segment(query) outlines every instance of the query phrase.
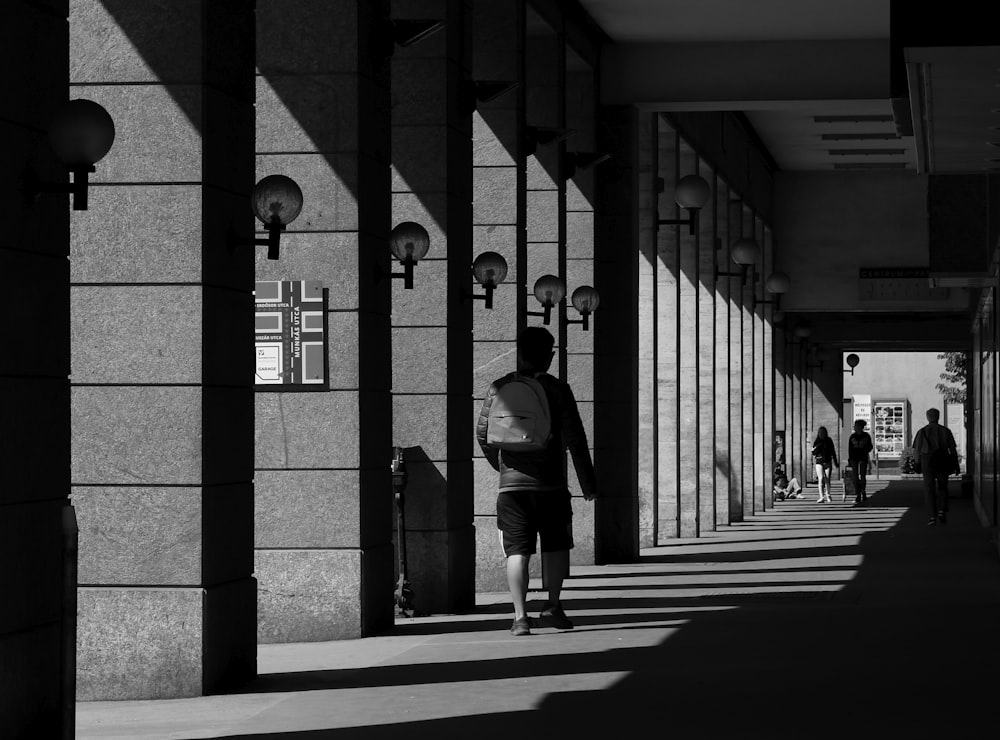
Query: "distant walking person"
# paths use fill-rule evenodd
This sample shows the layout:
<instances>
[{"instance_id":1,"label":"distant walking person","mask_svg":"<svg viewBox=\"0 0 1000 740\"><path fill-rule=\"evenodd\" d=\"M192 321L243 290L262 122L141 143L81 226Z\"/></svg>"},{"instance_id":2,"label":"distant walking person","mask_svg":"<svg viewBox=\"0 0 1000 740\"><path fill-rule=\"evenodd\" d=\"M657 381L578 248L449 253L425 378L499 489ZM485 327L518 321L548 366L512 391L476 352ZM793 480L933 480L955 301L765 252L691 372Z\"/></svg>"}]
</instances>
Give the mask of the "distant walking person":
<instances>
[{"instance_id":1,"label":"distant walking person","mask_svg":"<svg viewBox=\"0 0 1000 740\"><path fill-rule=\"evenodd\" d=\"M854 432L849 436L848 445L849 465L854 471L856 487L857 487L855 504L862 505L867 502L866 485L867 472L870 463L869 454L874 448L871 436L865 431L866 421L862 419L857 419L854 424Z\"/></svg>"},{"instance_id":2,"label":"distant walking person","mask_svg":"<svg viewBox=\"0 0 1000 740\"><path fill-rule=\"evenodd\" d=\"M527 327L517 338L517 371L495 380L489 387L477 422L476 437L489 463L500 473L497 503L497 524L506 561L506 574L514 609L514 620L510 632L516 636L530 635L533 620L526 615L530 556L536 552L536 540L540 538L543 588L548 590L548 601L534 625L568 629L574 628L559 602L562 585L570 570L569 551L573 546L571 498L566 477L566 450L570 451L584 498L589 502L596 497L596 478L583 424L570 385L547 373L553 358L554 337L543 327Z\"/></svg>"},{"instance_id":3,"label":"distant walking person","mask_svg":"<svg viewBox=\"0 0 1000 740\"><path fill-rule=\"evenodd\" d=\"M817 431L817 435L812 445L812 454L819 486L819 496L816 502L831 502L830 493L832 466L839 467L835 446L825 426L820 426Z\"/></svg>"},{"instance_id":4,"label":"distant walking person","mask_svg":"<svg viewBox=\"0 0 1000 740\"><path fill-rule=\"evenodd\" d=\"M949 429L939 423L940 413L938 409L932 408L926 411L927 425L918 430L914 437L912 446L919 459L923 478L925 506L929 515L928 525L945 524L948 508L948 476L952 473L958 473L957 448L953 434Z\"/></svg>"}]
</instances>

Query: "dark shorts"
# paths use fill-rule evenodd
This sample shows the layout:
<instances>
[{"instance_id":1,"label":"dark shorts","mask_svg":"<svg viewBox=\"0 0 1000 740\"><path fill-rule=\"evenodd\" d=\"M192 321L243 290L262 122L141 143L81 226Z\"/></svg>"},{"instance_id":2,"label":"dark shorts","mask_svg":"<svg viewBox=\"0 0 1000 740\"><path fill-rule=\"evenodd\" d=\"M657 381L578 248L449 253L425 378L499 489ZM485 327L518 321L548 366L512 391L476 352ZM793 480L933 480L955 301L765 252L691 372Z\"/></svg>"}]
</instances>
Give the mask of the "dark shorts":
<instances>
[{"instance_id":1,"label":"dark shorts","mask_svg":"<svg viewBox=\"0 0 1000 740\"><path fill-rule=\"evenodd\" d=\"M516 491L499 493L497 500L497 526L501 533L501 541L505 556L534 554L536 550L536 541L540 536L542 552L551 552L570 549L574 546L572 534L572 506L570 493L565 489L561 491Z\"/></svg>"}]
</instances>

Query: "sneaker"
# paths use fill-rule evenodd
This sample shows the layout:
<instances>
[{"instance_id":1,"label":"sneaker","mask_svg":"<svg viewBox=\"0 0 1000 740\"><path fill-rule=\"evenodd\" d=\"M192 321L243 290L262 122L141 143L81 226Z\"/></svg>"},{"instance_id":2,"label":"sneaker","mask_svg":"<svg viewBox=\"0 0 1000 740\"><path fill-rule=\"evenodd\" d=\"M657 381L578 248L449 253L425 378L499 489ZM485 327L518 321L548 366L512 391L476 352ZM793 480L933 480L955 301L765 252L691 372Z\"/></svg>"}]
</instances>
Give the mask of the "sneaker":
<instances>
[{"instance_id":1,"label":"sneaker","mask_svg":"<svg viewBox=\"0 0 1000 740\"><path fill-rule=\"evenodd\" d=\"M525 617L526 618L515 619L510 629L511 634L515 636L525 636L531 634L529 618Z\"/></svg>"},{"instance_id":2,"label":"sneaker","mask_svg":"<svg viewBox=\"0 0 1000 740\"><path fill-rule=\"evenodd\" d=\"M937 515L937 519L938 523L945 524L946 522L946 513L943 511L939 511Z\"/></svg>"},{"instance_id":3,"label":"sneaker","mask_svg":"<svg viewBox=\"0 0 1000 740\"><path fill-rule=\"evenodd\" d=\"M937 519L936 517L932 517L928 520L927 525L929 526L938 524L937 523Z\"/></svg>"},{"instance_id":4,"label":"sneaker","mask_svg":"<svg viewBox=\"0 0 1000 740\"><path fill-rule=\"evenodd\" d=\"M575 628L572 621L568 618L564 611L561 607L549 607L542 610L539 614L539 621L542 625L559 629L566 630Z\"/></svg>"}]
</instances>

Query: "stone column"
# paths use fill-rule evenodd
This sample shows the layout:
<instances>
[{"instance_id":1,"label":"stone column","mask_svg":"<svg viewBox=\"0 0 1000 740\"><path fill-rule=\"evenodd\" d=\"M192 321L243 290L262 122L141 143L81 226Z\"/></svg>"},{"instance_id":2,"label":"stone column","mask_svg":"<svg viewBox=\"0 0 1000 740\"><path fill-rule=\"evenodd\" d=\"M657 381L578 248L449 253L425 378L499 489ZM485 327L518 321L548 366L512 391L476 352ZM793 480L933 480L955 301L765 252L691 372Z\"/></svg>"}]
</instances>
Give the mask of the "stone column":
<instances>
[{"instance_id":1,"label":"stone column","mask_svg":"<svg viewBox=\"0 0 1000 740\"><path fill-rule=\"evenodd\" d=\"M678 369L678 402L679 412L675 424L678 441L678 483L679 537L697 537L700 533L700 480L701 476L700 435L700 384L699 321L700 317L698 293L699 271L699 233L692 234L686 225L661 227L670 231L677 243L679 252L677 341L676 346ZM697 174L698 157L684 142L678 142L679 155L672 178L668 178L667 193L670 202L674 202L674 186L684 175ZM676 219L690 217L675 204L663 217Z\"/></svg>"},{"instance_id":2,"label":"stone column","mask_svg":"<svg viewBox=\"0 0 1000 740\"><path fill-rule=\"evenodd\" d=\"M72 482L80 524L78 648L78 695L80 699L151 699L201 695L255 676L253 540L252 248L226 249L228 231L250 232L248 196L254 181L253 5L249 3L111 4L95 0L78 0L70 5L70 96L94 99L109 111L118 129L114 146L93 175L89 211L74 212L71 250L72 376Z\"/></svg>"},{"instance_id":3,"label":"stone column","mask_svg":"<svg viewBox=\"0 0 1000 740\"><path fill-rule=\"evenodd\" d=\"M475 531L473 525L473 484L468 400L472 397L472 314L483 309L463 296L471 291L472 175L471 99L465 86L471 81L471 9L461 0L392 0L393 17L443 19L445 28L413 46L398 50L392 61L392 105L393 223L411 221L422 224L430 233L431 249L416 269L413 289L406 290L400 280L393 283L393 443L405 449L410 477L406 495L407 550L410 579L419 611L429 613L452 613L470 608L475 604Z\"/></svg>"},{"instance_id":4,"label":"stone column","mask_svg":"<svg viewBox=\"0 0 1000 740\"><path fill-rule=\"evenodd\" d=\"M762 405L760 422L763 430L763 443L761 469L757 477L762 490L762 512L773 507L772 491L773 487L775 411L775 377L773 361L773 321L774 303L763 303L760 322L761 340L759 347L761 359L762 389ZM764 281L774 271L773 247L773 238L771 232L765 228L762 245L764 271L763 276ZM775 298L762 288L762 296L765 301L771 301Z\"/></svg>"},{"instance_id":5,"label":"stone column","mask_svg":"<svg viewBox=\"0 0 1000 740\"><path fill-rule=\"evenodd\" d=\"M716 516L716 524L727 524L731 523L730 493L733 481L734 452L732 448L734 415L732 403L733 362L734 346L738 348L738 335L734 331L731 320L733 295L735 290L732 277L720 276L715 281L715 345L714 385L715 439L714 445ZM713 271L732 272L733 267L730 257L729 186L722 178L715 177L713 187L713 198L711 205L715 215L716 232L713 237Z\"/></svg>"},{"instance_id":6,"label":"stone column","mask_svg":"<svg viewBox=\"0 0 1000 740\"><path fill-rule=\"evenodd\" d=\"M627 183L639 191L638 214L637 305L638 347L637 390L638 418L637 454L638 458L639 535L642 548L656 545L657 511L658 416L657 399L657 313L656 194L652 191L657 175L654 167L656 114L635 115L636 152L621 146L615 147L618 153L609 167L615 175L603 190L607 210L616 214L616 223L631 214L627 203L619 203L613 189ZM605 138L608 146L619 142L615 137L620 127L630 132L629 120L616 124L610 119L612 109L608 109ZM635 227L626 220L620 227L621 233L602 234L599 245L606 242L612 244L632 236Z\"/></svg>"},{"instance_id":7,"label":"stone column","mask_svg":"<svg viewBox=\"0 0 1000 740\"><path fill-rule=\"evenodd\" d=\"M392 625L394 551L392 544L393 500L389 474L392 441L390 301L391 281L377 277L390 269L387 239L390 227L389 57L393 52L387 2L360 0L320 3L307 0L257 0L257 177L284 173L298 182L304 193L303 212L282 237L280 260L267 260L264 249L256 249L256 280L319 280L327 294L328 380L311 393L258 385L255 429L256 571L260 586L258 632L260 642L307 642L360 637Z\"/></svg>"},{"instance_id":8,"label":"stone column","mask_svg":"<svg viewBox=\"0 0 1000 740\"><path fill-rule=\"evenodd\" d=\"M716 255L715 244L716 229L714 201L710 200L701 213L699 233L697 243L698 276L697 285L698 335L697 339L698 369L698 422L699 520L699 533L715 530L718 523L717 502L715 488L718 468L715 452L716 366L716 301L714 272ZM699 174L712 185L715 173L702 161Z\"/></svg>"},{"instance_id":9,"label":"stone column","mask_svg":"<svg viewBox=\"0 0 1000 740\"><path fill-rule=\"evenodd\" d=\"M563 164L565 270L568 300L575 289L585 285L595 287L597 272L595 265L595 220L596 180L606 172L606 163L589 165L582 159L578 162L572 161L573 152L596 153L595 111L597 106L595 75L591 65L567 45L565 51L565 126L575 132L566 147L569 151ZM596 381L596 336L620 331L622 326L614 317L605 327L605 316L599 308L589 319L588 330L583 330L579 313L570 302L565 309L568 322L565 329L566 357L566 378L572 386L593 456L596 432L594 422L598 387L603 401L605 393L616 396L613 402L620 403L631 396L614 392L623 381L629 388L632 376L619 373L607 374L599 387ZM570 554L572 564L593 564L595 554L594 527L595 505L583 499L571 457L568 455L568 481L573 500L574 547ZM620 300L626 289L613 281L601 294L610 305ZM621 456L608 450L602 463L606 467L621 465ZM604 360L604 370L614 370L613 366ZM615 354L621 345L616 343L609 348ZM619 312L622 319L629 313Z\"/></svg>"},{"instance_id":10,"label":"stone column","mask_svg":"<svg viewBox=\"0 0 1000 740\"><path fill-rule=\"evenodd\" d=\"M748 270L746 282L741 285L742 360L741 367L742 397L742 475L741 498L744 517L754 513L754 476L755 466L754 443L755 433L758 425L754 403L755 395L755 328L753 298L755 287L753 280L753 267ZM748 206L744 204L741 210L743 228L740 233L748 237L754 237L754 224L753 215Z\"/></svg>"},{"instance_id":11,"label":"stone column","mask_svg":"<svg viewBox=\"0 0 1000 740\"><path fill-rule=\"evenodd\" d=\"M66 172L55 164L46 138L51 118L67 100L68 71L67 2L38 3L18 0L5 4L0 41L0 57L9 73L0 102L0 159L5 163L0 178L0 192L8 209L0 242L0 273L6 276L2 311L17 326L31 329L9 332L4 351L0 355L0 397L6 422L0 432L0 460L3 464L3 484L0 488L0 560L6 568L0 623L0 726L13 737L61 737L72 717L74 698L70 681L68 695L63 693L64 670L69 667L72 682L73 649L65 647L61 623L65 590L75 585L64 582L61 559L61 517L70 493L70 416L69 198L64 195L43 194L29 207L20 191L22 172L31 171L43 179L67 181Z\"/></svg>"},{"instance_id":12,"label":"stone column","mask_svg":"<svg viewBox=\"0 0 1000 740\"><path fill-rule=\"evenodd\" d=\"M657 498L657 542L678 537L680 533L680 511L679 507L680 477L679 446L680 391L678 386L679 299L680 247L675 226L660 226L657 232L657 372ZM657 199L657 211L661 218L670 218L676 207L672 197L677 175L677 132L660 116L657 121L657 173L664 186Z\"/></svg>"},{"instance_id":13,"label":"stone column","mask_svg":"<svg viewBox=\"0 0 1000 740\"><path fill-rule=\"evenodd\" d=\"M515 368L519 302L524 305L525 215L525 170L521 163L524 125L524 4L518 0L493 0L473 4L473 77L477 80L518 82L519 87L491 101L478 103L472 118L473 255L489 251L500 253L509 265L505 283L495 291L492 310L486 310L480 300L472 306L473 346L473 420L478 414L489 383ZM498 475L485 459L473 437L471 426L467 426L474 455L474 507L476 542L476 591L506 591L505 558L497 540L496 511ZM468 289L483 290L468 277Z\"/></svg>"},{"instance_id":14,"label":"stone column","mask_svg":"<svg viewBox=\"0 0 1000 740\"><path fill-rule=\"evenodd\" d=\"M612 154L598 178L598 200L596 212L595 286L604 298L594 323L595 385L601 392L594 409L594 449L599 491L596 507L595 558L598 563L633 562L639 557L639 547L653 545L655 521L651 519L654 489L640 495L640 474L648 486L654 483L655 428L651 427L655 401L652 359L640 359L640 346L647 347L652 340L649 316L655 308L647 292L645 298L635 289L644 268L647 291L653 287L655 229L652 154L655 126L652 115L624 106L602 108L597 144L600 151ZM640 345L641 330L645 329L646 342Z\"/></svg>"},{"instance_id":15,"label":"stone column","mask_svg":"<svg viewBox=\"0 0 1000 740\"><path fill-rule=\"evenodd\" d=\"M729 367L730 371L730 435L729 439L730 459L730 493L729 506L731 523L743 521L744 452L744 407L743 402L745 357L744 353L745 331L743 316L745 289L739 277L730 277L730 341ZM742 232L743 214L742 203L731 191L728 207L729 216L728 239L725 246L729 251ZM739 272L739 268L730 259L726 261L728 272Z\"/></svg>"},{"instance_id":16,"label":"stone column","mask_svg":"<svg viewBox=\"0 0 1000 740\"><path fill-rule=\"evenodd\" d=\"M764 313L767 306L761 303L764 279L767 273L767 251L762 222L754 218L754 237L761 249L761 264L756 267L755 283L750 286L751 298L751 319L753 327L753 418L752 422L753 434L753 464L752 491L753 513L762 513L765 507L764 502L765 441L768 428L766 417L769 413L769 407L765 405L769 399L765 390L766 385L764 341Z\"/></svg>"}]
</instances>

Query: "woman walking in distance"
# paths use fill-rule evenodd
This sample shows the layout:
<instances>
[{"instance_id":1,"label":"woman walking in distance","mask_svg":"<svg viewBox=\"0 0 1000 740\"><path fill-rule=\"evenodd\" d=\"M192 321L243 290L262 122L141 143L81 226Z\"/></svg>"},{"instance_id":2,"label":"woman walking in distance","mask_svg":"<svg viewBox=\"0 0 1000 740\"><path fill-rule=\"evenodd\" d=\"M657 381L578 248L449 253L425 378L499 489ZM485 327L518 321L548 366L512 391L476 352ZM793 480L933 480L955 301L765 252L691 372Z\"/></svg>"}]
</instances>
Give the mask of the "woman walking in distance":
<instances>
[{"instance_id":1,"label":"woman walking in distance","mask_svg":"<svg viewBox=\"0 0 1000 740\"><path fill-rule=\"evenodd\" d=\"M832 466L839 467L835 446L825 426L820 426L817 431L817 435L812 445L812 454L819 486L819 496L816 502L831 502L830 491Z\"/></svg>"}]
</instances>

